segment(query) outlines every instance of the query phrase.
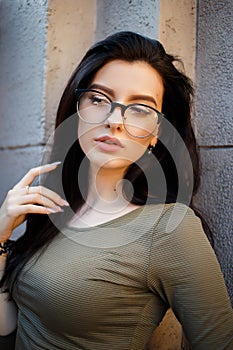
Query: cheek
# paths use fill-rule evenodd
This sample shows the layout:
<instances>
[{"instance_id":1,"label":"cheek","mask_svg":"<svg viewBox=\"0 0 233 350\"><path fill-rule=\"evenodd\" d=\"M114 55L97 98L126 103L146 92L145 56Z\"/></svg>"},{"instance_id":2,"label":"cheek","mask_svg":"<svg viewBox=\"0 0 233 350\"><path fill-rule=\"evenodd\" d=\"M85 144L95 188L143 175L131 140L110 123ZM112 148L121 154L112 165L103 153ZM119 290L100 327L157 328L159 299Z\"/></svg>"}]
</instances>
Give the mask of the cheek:
<instances>
[{"instance_id":1,"label":"cheek","mask_svg":"<svg viewBox=\"0 0 233 350\"><path fill-rule=\"evenodd\" d=\"M89 132L90 130L90 129L89 125L84 123L81 121L79 121L78 128L78 137L79 139L85 137L85 134Z\"/></svg>"},{"instance_id":2,"label":"cheek","mask_svg":"<svg viewBox=\"0 0 233 350\"><path fill-rule=\"evenodd\" d=\"M147 140L130 140L126 142L126 147L127 151L125 152L125 156L128 158L131 163L136 162L147 150L149 143Z\"/></svg>"},{"instance_id":3,"label":"cheek","mask_svg":"<svg viewBox=\"0 0 233 350\"><path fill-rule=\"evenodd\" d=\"M122 166L126 167L135 162L146 152L150 142L150 139L137 139L130 136L126 133L121 139L125 147L118 153L104 153L97 149L96 145L93 140L102 131L98 129L101 127L87 124L80 121L78 127L78 136L80 145L83 151L91 162L101 164L105 167L111 167L113 168Z\"/></svg>"},{"instance_id":4,"label":"cheek","mask_svg":"<svg viewBox=\"0 0 233 350\"><path fill-rule=\"evenodd\" d=\"M77 130L79 142L81 147L85 154L86 153L90 150L91 145L92 147L92 143L91 141L93 138L94 127L89 125L79 121L78 130Z\"/></svg>"}]
</instances>

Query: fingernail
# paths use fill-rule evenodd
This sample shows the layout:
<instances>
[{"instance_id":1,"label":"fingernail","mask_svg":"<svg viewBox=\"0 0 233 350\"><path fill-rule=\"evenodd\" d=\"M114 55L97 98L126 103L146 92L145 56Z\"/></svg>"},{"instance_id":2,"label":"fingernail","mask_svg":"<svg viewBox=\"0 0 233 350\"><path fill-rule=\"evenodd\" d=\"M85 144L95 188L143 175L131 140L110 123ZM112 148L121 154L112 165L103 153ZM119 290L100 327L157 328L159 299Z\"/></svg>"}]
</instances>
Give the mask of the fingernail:
<instances>
[{"instance_id":1,"label":"fingernail","mask_svg":"<svg viewBox=\"0 0 233 350\"><path fill-rule=\"evenodd\" d=\"M68 206L69 206L69 203L65 200L61 199L60 203L61 201L61 205Z\"/></svg>"},{"instance_id":2,"label":"fingernail","mask_svg":"<svg viewBox=\"0 0 233 350\"><path fill-rule=\"evenodd\" d=\"M64 212L64 211L61 207L57 206L56 207L59 213L60 212Z\"/></svg>"},{"instance_id":3,"label":"fingernail","mask_svg":"<svg viewBox=\"0 0 233 350\"><path fill-rule=\"evenodd\" d=\"M49 208L47 208L48 211L52 213L56 213L57 211L53 209Z\"/></svg>"},{"instance_id":4,"label":"fingernail","mask_svg":"<svg viewBox=\"0 0 233 350\"><path fill-rule=\"evenodd\" d=\"M51 166L52 165L58 165L62 163L61 161L56 161L58 162L54 162L49 164L47 164Z\"/></svg>"}]
</instances>

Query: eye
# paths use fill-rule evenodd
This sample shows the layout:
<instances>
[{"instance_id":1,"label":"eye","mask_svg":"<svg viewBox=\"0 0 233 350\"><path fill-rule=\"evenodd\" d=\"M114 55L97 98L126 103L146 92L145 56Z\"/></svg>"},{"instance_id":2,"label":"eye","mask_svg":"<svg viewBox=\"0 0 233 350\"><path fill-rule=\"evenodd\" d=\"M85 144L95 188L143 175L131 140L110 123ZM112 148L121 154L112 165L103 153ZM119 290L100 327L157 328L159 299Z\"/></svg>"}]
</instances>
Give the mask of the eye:
<instances>
[{"instance_id":1,"label":"eye","mask_svg":"<svg viewBox=\"0 0 233 350\"><path fill-rule=\"evenodd\" d=\"M110 103L106 97L100 94L94 93L90 93L88 97L89 99L91 104L98 106L105 105Z\"/></svg>"},{"instance_id":2,"label":"eye","mask_svg":"<svg viewBox=\"0 0 233 350\"><path fill-rule=\"evenodd\" d=\"M153 111L148 108L144 106L138 105L134 105L129 108L130 113L133 114L141 116L146 116L152 113L152 112Z\"/></svg>"}]
</instances>

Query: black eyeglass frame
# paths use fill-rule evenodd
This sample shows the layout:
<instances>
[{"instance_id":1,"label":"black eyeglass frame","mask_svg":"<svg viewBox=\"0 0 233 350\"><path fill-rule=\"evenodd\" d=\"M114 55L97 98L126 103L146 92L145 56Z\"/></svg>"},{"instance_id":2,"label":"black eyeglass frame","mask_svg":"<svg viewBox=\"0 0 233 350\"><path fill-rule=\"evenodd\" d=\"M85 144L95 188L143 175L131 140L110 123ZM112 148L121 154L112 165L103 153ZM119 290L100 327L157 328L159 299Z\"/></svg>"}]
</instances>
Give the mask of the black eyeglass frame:
<instances>
[{"instance_id":1,"label":"black eyeglass frame","mask_svg":"<svg viewBox=\"0 0 233 350\"><path fill-rule=\"evenodd\" d=\"M77 99L77 104L83 92L94 92L102 95L106 97L106 99L110 102L111 108L109 114L111 114L112 114L116 107L120 107L121 111L122 121L123 119L123 124L127 133L132 136L138 138L145 138L151 135L152 135L156 128L160 125L161 121L161 120L164 116L164 114L156 109L152 107L145 104L139 103L133 103L126 105L124 105L120 103L112 101L110 97L104 93L94 89L81 89L77 88L76 87L75 92ZM124 122L127 118L124 115L126 110L130 107L134 106L137 105L145 107L153 110L158 116L158 122L154 129L151 132L144 136L140 136L134 135L129 132L125 126ZM81 119L88 124L100 124L106 121L109 117L109 115L102 121L100 122L89 122L83 119L79 113L78 114L80 118Z\"/></svg>"}]
</instances>

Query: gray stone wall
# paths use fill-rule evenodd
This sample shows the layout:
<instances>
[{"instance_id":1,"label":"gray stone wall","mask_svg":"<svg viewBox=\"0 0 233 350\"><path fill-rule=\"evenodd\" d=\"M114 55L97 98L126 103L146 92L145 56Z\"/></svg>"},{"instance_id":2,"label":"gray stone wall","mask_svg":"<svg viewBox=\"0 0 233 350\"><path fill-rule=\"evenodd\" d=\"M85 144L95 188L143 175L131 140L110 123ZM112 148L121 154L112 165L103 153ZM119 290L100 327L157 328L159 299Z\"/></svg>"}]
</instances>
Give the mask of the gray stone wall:
<instances>
[{"instance_id":1,"label":"gray stone wall","mask_svg":"<svg viewBox=\"0 0 233 350\"><path fill-rule=\"evenodd\" d=\"M2 0L0 3L0 12L1 16L0 27L0 101L0 179L0 203L8 191L30 167L39 163L43 141L44 129L44 90L45 48L45 39L47 18L47 1L21 0Z\"/></svg>"},{"instance_id":2,"label":"gray stone wall","mask_svg":"<svg viewBox=\"0 0 233 350\"><path fill-rule=\"evenodd\" d=\"M103 38L108 35L118 31L128 30L133 31L150 36L154 38L158 38L159 20L159 16L160 0L149 0L145 1L141 0L97 0L97 16L96 39L98 40Z\"/></svg>"},{"instance_id":3,"label":"gray stone wall","mask_svg":"<svg viewBox=\"0 0 233 350\"><path fill-rule=\"evenodd\" d=\"M230 0L216 1L208 0L198 0L197 25L197 48L196 71L196 85L195 117L198 140L201 148L201 154L203 171L202 184L195 203L202 209L207 216L209 224L213 232L217 255L223 271L231 298L233 303L233 206L232 202L233 164L233 67L232 63L233 51L233 2Z\"/></svg>"}]
</instances>

